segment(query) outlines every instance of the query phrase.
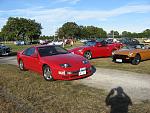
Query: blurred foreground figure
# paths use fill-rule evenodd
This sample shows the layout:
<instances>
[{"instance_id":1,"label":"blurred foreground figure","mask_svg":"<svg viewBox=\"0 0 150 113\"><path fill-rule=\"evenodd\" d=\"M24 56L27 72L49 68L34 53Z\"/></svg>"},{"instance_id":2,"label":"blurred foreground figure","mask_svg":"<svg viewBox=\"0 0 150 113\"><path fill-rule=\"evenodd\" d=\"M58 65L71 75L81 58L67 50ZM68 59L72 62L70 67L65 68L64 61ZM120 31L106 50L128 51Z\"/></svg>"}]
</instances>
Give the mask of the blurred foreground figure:
<instances>
[{"instance_id":1,"label":"blurred foreground figure","mask_svg":"<svg viewBox=\"0 0 150 113\"><path fill-rule=\"evenodd\" d=\"M132 103L132 102L129 96L125 93L121 87L117 87L119 88L115 88L111 90L106 98L106 100L105 101L107 106L111 106L111 108L110 113L128 113L128 106L133 104Z\"/></svg>"}]
</instances>

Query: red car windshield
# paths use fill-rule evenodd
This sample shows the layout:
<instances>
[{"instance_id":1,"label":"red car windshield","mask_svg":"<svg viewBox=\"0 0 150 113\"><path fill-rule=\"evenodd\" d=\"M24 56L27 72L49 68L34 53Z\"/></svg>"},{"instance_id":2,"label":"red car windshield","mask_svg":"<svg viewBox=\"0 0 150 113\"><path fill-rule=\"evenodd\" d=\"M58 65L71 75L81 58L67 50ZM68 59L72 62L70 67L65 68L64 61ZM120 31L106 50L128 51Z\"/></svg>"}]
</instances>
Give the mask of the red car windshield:
<instances>
[{"instance_id":1,"label":"red car windshield","mask_svg":"<svg viewBox=\"0 0 150 113\"><path fill-rule=\"evenodd\" d=\"M41 57L50 56L61 54L67 54L68 52L68 51L61 47L57 46L45 46L43 47L38 47L38 51Z\"/></svg>"}]
</instances>

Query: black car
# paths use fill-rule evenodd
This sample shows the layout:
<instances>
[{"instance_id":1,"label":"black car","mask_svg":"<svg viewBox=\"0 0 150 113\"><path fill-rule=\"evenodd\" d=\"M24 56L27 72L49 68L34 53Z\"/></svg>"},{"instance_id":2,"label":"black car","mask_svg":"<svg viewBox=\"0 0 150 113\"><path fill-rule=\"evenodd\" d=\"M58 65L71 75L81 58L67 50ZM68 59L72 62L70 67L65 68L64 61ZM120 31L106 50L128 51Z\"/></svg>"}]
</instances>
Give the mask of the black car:
<instances>
[{"instance_id":1,"label":"black car","mask_svg":"<svg viewBox=\"0 0 150 113\"><path fill-rule=\"evenodd\" d=\"M123 44L131 46L130 45L132 46L140 44L140 43L137 39L131 38L123 38L118 41L122 43Z\"/></svg>"},{"instance_id":2,"label":"black car","mask_svg":"<svg viewBox=\"0 0 150 113\"><path fill-rule=\"evenodd\" d=\"M11 53L11 48L7 46L3 45L0 45L0 56L5 55L10 55Z\"/></svg>"}]
</instances>

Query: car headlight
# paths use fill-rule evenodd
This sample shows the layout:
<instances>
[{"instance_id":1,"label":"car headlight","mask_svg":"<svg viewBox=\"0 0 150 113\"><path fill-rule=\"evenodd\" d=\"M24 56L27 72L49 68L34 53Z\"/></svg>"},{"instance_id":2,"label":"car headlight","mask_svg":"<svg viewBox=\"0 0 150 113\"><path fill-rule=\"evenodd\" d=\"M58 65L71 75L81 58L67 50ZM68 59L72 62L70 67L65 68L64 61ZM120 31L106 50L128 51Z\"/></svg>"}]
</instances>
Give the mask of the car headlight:
<instances>
[{"instance_id":1,"label":"car headlight","mask_svg":"<svg viewBox=\"0 0 150 113\"><path fill-rule=\"evenodd\" d=\"M134 53L129 53L128 57L129 56L130 58L133 54Z\"/></svg>"},{"instance_id":2,"label":"car headlight","mask_svg":"<svg viewBox=\"0 0 150 113\"><path fill-rule=\"evenodd\" d=\"M78 50L78 52L82 52L83 49L79 49L81 50Z\"/></svg>"},{"instance_id":3,"label":"car headlight","mask_svg":"<svg viewBox=\"0 0 150 113\"><path fill-rule=\"evenodd\" d=\"M112 57L115 53L115 51L112 51Z\"/></svg>"},{"instance_id":4,"label":"car headlight","mask_svg":"<svg viewBox=\"0 0 150 113\"><path fill-rule=\"evenodd\" d=\"M82 63L84 64L88 64L90 62L87 60L83 60Z\"/></svg>"},{"instance_id":5,"label":"car headlight","mask_svg":"<svg viewBox=\"0 0 150 113\"><path fill-rule=\"evenodd\" d=\"M70 67L72 66L66 63L64 64L60 64L60 66L64 68Z\"/></svg>"},{"instance_id":6,"label":"car headlight","mask_svg":"<svg viewBox=\"0 0 150 113\"><path fill-rule=\"evenodd\" d=\"M70 53L74 54L76 53L72 52Z\"/></svg>"}]
</instances>

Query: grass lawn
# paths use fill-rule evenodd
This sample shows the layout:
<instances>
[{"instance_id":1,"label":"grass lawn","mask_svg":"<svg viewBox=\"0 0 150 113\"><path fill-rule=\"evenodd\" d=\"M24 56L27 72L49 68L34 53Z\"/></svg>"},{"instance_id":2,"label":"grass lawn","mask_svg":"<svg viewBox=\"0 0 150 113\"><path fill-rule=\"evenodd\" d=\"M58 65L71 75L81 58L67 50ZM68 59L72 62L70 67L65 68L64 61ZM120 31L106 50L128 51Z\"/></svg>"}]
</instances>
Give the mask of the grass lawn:
<instances>
[{"instance_id":1,"label":"grass lawn","mask_svg":"<svg viewBox=\"0 0 150 113\"><path fill-rule=\"evenodd\" d=\"M22 45L18 46L14 44L4 44L12 48L12 51L15 52L21 51L29 47L35 46L33 45Z\"/></svg>"},{"instance_id":2,"label":"grass lawn","mask_svg":"<svg viewBox=\"0 0 150 113\"><path fill-rule=\"evenodd\" d=\"M49 82L45 81L42 77L32 72L25 71L23 72L19 70L16 66L0 64L0 109L2 113L9 113L7 112L16 113L106 113L106 107L104 102L106 95L106 93L102 90L89 87L80 84L75 81L57 81ZM129 113L150 113L150 104L147 100L138 104L134 104L130 109Z\"/></svg>"},{"instance_id":3,"label":"grass lawn","mask_svg":"<svg viewBox=\"0 0 150 113\"><path fill-rule=\"evenodd\" d=\"M97 67L104 68L113 69L122 70L134 72L141 73L150 74L150 60L144 61L137 65L133 65L129 63L116 63L112 62L112 58L96 58L98 59L94 59L90 60L91 64L92 64Z\"/></svg>"}]
</instances>

